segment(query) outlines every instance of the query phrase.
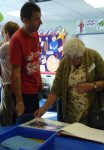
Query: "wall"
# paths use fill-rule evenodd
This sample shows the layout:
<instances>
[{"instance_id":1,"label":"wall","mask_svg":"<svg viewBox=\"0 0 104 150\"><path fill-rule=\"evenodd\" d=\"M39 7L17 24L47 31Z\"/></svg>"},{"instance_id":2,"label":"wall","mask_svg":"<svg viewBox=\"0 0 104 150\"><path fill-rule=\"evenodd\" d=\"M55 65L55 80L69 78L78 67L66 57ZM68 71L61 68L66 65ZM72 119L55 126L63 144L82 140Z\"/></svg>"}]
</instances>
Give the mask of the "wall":
<instances>
[{"instance_id":1,"label":"wall","mask_svg":"<svg viewBox=\"0 0 104 150\"><path fill-rule=\"evenodd\" d=\"M96 33L104 33L104 18L95 18L97 19L92 18L92 19L78 20L76 22L76 32L77 34L81 34Z\"/></svg>"},{"instance_id":2,"label":"wall","mask_svg":"<svg viewBox=\"0 0 104 150\"><path fill-rule=\"evenodd\" d=\"M97 34L99 33L95 34L85 34L81 35L81 33L78 37L86 44L86 48L87 47L94 49L99 52L99 53L102 57L104 60L104 34L99 34L101 33Z\"/></svg>"},{"instance_id":3,"label":"wall","mask_svg":"<svg viewBox=\"0 0 104 150\"><path fill-rule=\"evenodd\" d=\"M76 34L80 34L76 31L78 22L80 22L80 20L74 20L68 21L70 20L64 21L66 22L58 21L57 20L52 22L46 23L48 22L43 22L43 23L40 28L44 28L42 29L47 28L49 28L54 27L52 28L56 27L61 26L65 27L66 31L69 33L69 37ZM100 33L104 32L104 29L96 30L96 26L91 26L93 27L87 27L84 33L84 34L87 33ZM94 18L88 20L95 20L95 24L100 23L98 22L103 21L103 18L99 18L93 19ZM86 21L87 23L88 19L84 20L83 21L86 27ZM21 27L22 25L22 24L20 21L18 22ZM2 24L3 23L0 23L0 29ZM1 39L1 35L0 37Z\"/></svg>"},{"instance_id":4,"label":"wall","mask_svg":"<svg viewBox=\"0 0 104 150\"><path fill-rule=\"evenodd\" d=\"M52 28L56 27L61 26L65 27L66 31L69 33L69 37L77 34L82 34L95 33L104 33L104 19L102 18L93 18L91 19L79 20L75 20L67 21L69 20L65 21L67 22L57 21L46 23L44 21L40 28L49 28L54 27ZM84 25L84 31L81 33L78 31L79 26L81 21L83 21ZM98 25L101 24L100 26Z\"/></svg>"},{"instance_id":5,"label":"wall","mask_svg":"<svg viewBox=\"0 0 104 150\"><path fill-rule=\"evenodd\" d=\"M72 21L61 22L63 21L57 22L57 21L49 23L44 23L44 21L40 28L44 28L42 29L46 28L49 28L54 27L52 28L60 26L65 27L66 30L69 34L69 36L73 36L71 35L76 34L76 20L72 20Z\"/></svg>"},{"instance_id":6,"label":"wall","mask_svg":"<svg viewBox=\"0 0 104 150\"><path fill-rule=\"evenodd\" d=\"M76 34L80 34L75 30L77 29L77 25L78 23L77 22L81 21L79 20L72 20L70 21L68 20L64 22L60 21L55 21L47 23L48 22L42 22L44 23L40 26L40 30L42 27L43 29L46 28L50 28L54 27L52 28L56 27L61 26L65 27L66 31L69 33L69 37L75 35ZM100 33L104 32L104 29L98 30L96 30L96 26L91 26L93 27L87 27L84 33ZM101 20L101 18L98 18L94 20L96 21L94 22L98 23L98 20ZM83 21L86 25L86 20L84 20ZM22 23L19 22L20 26L22 26ZM0 38L1 40L1 35ZM1 25L0 27L1 29Z\"/></svg>"}]
</instances>

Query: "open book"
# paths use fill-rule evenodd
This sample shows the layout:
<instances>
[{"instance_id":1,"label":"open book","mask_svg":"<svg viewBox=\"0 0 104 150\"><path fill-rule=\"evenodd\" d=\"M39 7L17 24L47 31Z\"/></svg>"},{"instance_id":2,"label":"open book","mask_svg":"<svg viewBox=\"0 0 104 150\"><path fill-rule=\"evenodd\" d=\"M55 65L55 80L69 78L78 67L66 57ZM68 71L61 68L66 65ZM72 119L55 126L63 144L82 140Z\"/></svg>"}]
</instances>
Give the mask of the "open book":
<instances>
[{"instance_id":1,"label":"open book","mask_svg":"<svg viewBox=\"0 0 104 150\"><path fill-rule=\"evenodd\" d=\"M63 128L62 129L61 135L62 134L63 135L67 135L76 137L84 139L93 141L97 142L104 143L104 131L102 130L95 129L87 126L80 123L75 123L71 124Z\"/></svg>"}]
</instances>

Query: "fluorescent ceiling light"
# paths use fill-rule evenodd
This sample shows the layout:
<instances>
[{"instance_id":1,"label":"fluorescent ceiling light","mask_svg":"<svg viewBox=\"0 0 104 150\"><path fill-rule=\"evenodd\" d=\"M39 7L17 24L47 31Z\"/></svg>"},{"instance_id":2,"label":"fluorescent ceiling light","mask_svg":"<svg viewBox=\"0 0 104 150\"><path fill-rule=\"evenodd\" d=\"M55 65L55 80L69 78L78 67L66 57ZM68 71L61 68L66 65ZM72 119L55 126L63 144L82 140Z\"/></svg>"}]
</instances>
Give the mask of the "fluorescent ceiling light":
<instances>
[{"instance_id":1,"label":"fluorescent ceiling light","mask_svg":"<svg viewBox=\"0 0 104 150\"><path fill-rule=\"evenodd\" d=\"M18 17L19 19L20 15L20 10L16 10L16 11L9 12L6 14L16 17Z\"/></svg>"},{"instance_id":2,"label":"fluorescent ceiling light","mask_svg":"<svg viewBox=\"0 0 104 150\"><path fill-rule=\"evenodd\" d=\"M85 2L92 6L96 8L104 7L104 0L84 0Z\"/></svg>"}]
</instances>

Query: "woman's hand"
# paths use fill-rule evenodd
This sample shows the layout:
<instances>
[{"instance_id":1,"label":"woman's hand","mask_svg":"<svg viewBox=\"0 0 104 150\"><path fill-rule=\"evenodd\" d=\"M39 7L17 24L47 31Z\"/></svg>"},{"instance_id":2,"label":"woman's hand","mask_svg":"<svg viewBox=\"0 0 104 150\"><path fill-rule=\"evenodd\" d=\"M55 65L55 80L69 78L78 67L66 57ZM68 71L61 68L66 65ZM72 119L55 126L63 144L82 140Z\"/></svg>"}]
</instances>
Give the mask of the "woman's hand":
<instances>
[{"instance_id":1,"label":"woman's hand","mask_svg":"<svg viewBox=\"0 0 104 150\"><path fill-rule=\"evenodd\" d=\"M80 83L82 84L77 84L75 88L76 88L77 93L82 94L89 92L93 90L93 83Z\"/></svg>"},{"instance_id":2,"label":"woman's hand","mask_svg":"<svg viewBox=\"0 0 104 150\"><path fill-rule=\"evenodd\" d=\"M42 107L35 112L34 115L35 118L39 118L44 115L44 114L46 111L44 108L44 106Z\"/></svg>"}]
</instances>

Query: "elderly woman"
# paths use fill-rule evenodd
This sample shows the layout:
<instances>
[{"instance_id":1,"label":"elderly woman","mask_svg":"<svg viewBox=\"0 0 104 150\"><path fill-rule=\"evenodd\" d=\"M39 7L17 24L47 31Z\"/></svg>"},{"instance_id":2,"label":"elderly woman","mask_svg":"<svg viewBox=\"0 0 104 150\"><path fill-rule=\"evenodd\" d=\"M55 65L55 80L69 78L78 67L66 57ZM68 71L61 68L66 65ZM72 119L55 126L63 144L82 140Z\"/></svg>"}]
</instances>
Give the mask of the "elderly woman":
<instances>
[{"instance_id":1,"label":"elderly woman","mask_svg":"<svg viewBox=\"0 0 104 150\"><path fill-rule=\"evenodd\" d=\"M88 119L88 115L91 109L94 104L95 98L99 98L98 95L99 92L96 92L104 88L104 62L100 55L94 50L85 47L85 45L80 39L76 38L72 38L68 40L67 41L64 46L64 57L57 71L56 75L51 92L49 95L47 100L44 106L38 110L35 114L36 117L41 117L48 109L57 99L57 98L61 96L62 97L62 101L63 117L64 122L72 123L77 122L81 122L87 124Z\"/></svg>"}]
</instances>

